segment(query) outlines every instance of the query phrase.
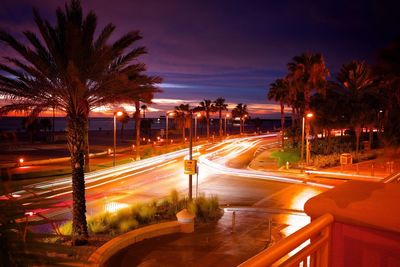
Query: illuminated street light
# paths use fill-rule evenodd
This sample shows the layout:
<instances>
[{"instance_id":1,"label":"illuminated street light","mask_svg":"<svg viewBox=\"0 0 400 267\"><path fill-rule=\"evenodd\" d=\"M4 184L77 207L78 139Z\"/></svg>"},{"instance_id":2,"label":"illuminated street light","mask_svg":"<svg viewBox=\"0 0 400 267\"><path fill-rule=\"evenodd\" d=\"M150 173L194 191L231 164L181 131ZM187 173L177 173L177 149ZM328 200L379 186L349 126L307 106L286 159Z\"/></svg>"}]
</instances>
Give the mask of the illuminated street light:
<instances>
[{"instance_id":1,"label":"illuminated street light","mask_svg":"<svg viewBox=\"0 0 400 267\"><path fill-rule=\"evenodd\" d=\"M244 134L244 130L245 120L248 116L246 113L242 118L241 116L242 124L242 130L241 134Z\"/></svg>"},{"instance_id":2,"label":"illuminated street light","mask_svg":"<svg viewBox=\"0 0 400 267\"><path fill-rule=\"evenodd\" d=\"M230 116L230 115L228 112L225 116L225 135L227 135L227 120Z\"/></svg>"},{"instance_id":3,"label":"illuminated street light","mask_svg":"<svg viewBox=\"0 0 400 267\"><path fill-rule=\"evenodd\" d=\"M174 112L166 112L166 144L168 145L169 142L168 141L169 136L168 135L169 124L168 123L170 114L172 117L174 114ZM172 144L172 139L171 142Z\"/></svg>"},{"instance_id":4,"label":"illuminated street light","mask_svg":"<svg viewBox=\"0 0 400 267\"><path fill-rule=\"evenodd\" d=\"M304 139L306 139L306 162L307 166L309 164L310 156L309 138L307 132L307 136L305 136L305 118L311 119L314 115L313 113L307 113L305 117L302 117L302 130L301 149L301 161L304 162Z\"/></svg>"},{"instance_id":5,"label":"illuminated street light","mask_svg":"<svg viewBox=\"0 0 400 267\"><path fill-rule=\"evenodd\" d=\"M22 167L24 162L24 159L23 158L19 158L18 163L19 167Z\"/></svg>"},{"instance_id":6,"label":"illuminated street light","mask_svg":"<svg viewBox=\"0 0 400 267\"><path fill-rule=\"evenodd\" d=\"M123 112L121 111L117 111L119 112L114 112L113 121L114 119L114 139L113 156L113 166L115 166L116 160L116 119L117 115L118 117L123 115Z\"/></svg>"},{"instance_id":7,"label":"illuminated street light","mask_svg":"<svg viewBox=\"0 0 400 267\"><path fill-rule=\"evenodd\" d=\"M201 117L201 114L199 113L197 113L195 117L195 125L194 129L195 133L195 140L198 140L197 133L197 119Z\"/></svg>"}]
</instances>

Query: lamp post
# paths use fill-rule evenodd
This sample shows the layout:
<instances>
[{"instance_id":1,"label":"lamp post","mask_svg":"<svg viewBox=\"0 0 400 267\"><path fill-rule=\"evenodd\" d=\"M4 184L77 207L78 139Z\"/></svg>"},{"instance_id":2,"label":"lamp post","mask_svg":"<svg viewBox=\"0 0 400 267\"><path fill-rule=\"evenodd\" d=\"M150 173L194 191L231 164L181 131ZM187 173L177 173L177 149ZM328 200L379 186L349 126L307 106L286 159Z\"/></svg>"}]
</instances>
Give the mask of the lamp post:
<instances>
[{"instance_id":1,"label":"lamp post","mask_svg":"<svg viewBox=\"0 0 400 267\"><path fill-rule=\"evenodd\" d=\"M248 115L246 113L242 118L242 134L244 134L244 130L245 120L246 119Z\"/></svg>"},{"instance_id":2,"label":"lamp post","mask_svg":"<svg viewBox=\"0 0 400 267\"><path fill-rule=\"evenodd\" d=\"M307 166L309 164L310 156L310 149L309 144L308 131L305 137L305 118L310 119L313 117L313 113L307 113L305 117L304 115L302 118L302 131L301 150L301 161L304 162L304 140L305 138L306 148L306 162Z\"/></svg>"},{"instance_id":3,"label":"lamp post","mask_svg":"<svg viewBox=\"0 0 400 267\"><path fill-rule=\"evenodd\" d=\"M195 124L194 128L195 142L197 141L197 119L201 117L201 114L199 113L197 113L195 117Z\"/></svg>"},{"instance_id":4,"label":"lamp post","mask_svg":"<svg viewBox=\"0 0 400 267\"><path fill-rule=\"evenodd\" d=\"M225 130L225 135L227 135L227 120L230 116L230 115L228 112L225 116L225 128L224 126Z\"/></svg>"},{"instance_id":5,"label":"lamp post","mask_svg":"<svg viewBox=\"0 0 400 267\"><path fill-rule=\"evenodd\" d=\"M192 160L192 156L193 136L192 131L193 133L193 113L194 112L190 111L190 123L189 138L190 136L189 145L189 160ZM189 174L189 201L193 200L192 199L192 174Z\"/></svg>"},{"instance_id":6,"label":"lamp post","mask_svg":"<svg viewBox=\"0 0 400 267\"><path fill-rule=\"evenodd\" d=\"M379 110L378 115L378 136L381 132L381 128L382 130L381 123L381 118L382 120L381 116L382 117L383 110Z\"/></svg>"},{"instance_id":7,"label":"lamp post","mask_svg":"<svg viewBox=\"0 0 400 267\"><path fill-rule=\"evenodd\" d=\"M168 136L169 122L168 124L169 120L169 115L174 115L174 113L172 112L166 112L166 145L170 144L169 143L169 134Z\"/></svg>"},{"instance_id":8,"label":"lamp post","mask_svg":"<svg viewBox=\"0 0 400 267\"><path fill-rule=\"evenodd\" d=\"M119 116L120 116L124 113L121 111L117 111L119 112L114 112L113 121L114 119L114 138L113 155L113 166L115 166L116 160L116 117Z\"/></svg>"}]
</instances>

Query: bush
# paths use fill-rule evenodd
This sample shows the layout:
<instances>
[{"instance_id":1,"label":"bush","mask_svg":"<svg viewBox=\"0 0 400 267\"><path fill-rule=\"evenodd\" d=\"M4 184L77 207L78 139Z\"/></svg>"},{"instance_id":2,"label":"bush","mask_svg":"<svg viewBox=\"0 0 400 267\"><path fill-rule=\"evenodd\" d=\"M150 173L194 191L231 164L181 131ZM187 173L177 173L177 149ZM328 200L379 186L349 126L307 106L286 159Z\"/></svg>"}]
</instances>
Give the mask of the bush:
<instances>
[{"instance_id":1,"label":"bush","mask_svg":"<svg viewBox=\"0 0 400 267\"><path fill-rule=\"evenodd\" d=\"M116 225L118 220L117 220L116 216L110 213L106 212L104 212L92 217L88 218L88 229L90 233L96 233L94 234L100 233L104 233L108 230L112 228Z\"/></svg>"},{"instance_id":2,"label":"bush","mask_svg":"<svg viewBox=\"0 0 400 267\"><path fill-rule=\"evenodd\" d=\"M141 205L140 205L137 212L138 212L137 219L141 224L145 224L149 223L153 221L156 213L156 208L149 205L143 204Z\"/></svg>"},{"instance_id":3,"label":"bush","mask_svg":"<svg viewBox=\"0 0 400 267\"><path fill-rule=\"evenodd\" d=\"M222 214L222 210L219 208L219 204L218 197L212 195L212 196L208 198L207 199L203 193L202 195L201 195L197 198L191 202L190 202L188 206L188 210L195 214L197 219L199 219L203 221L207 221L212 220L219 218Z\"/></svg>"},{"instance_id":4,"label":"bush","mask_svg":"<svg viewBox=\"0 0 400 267\"><path fill-rule=\"evenodd\" d=\"M314 166L318 167L319 168L323 168L332 167L340 165L340 157L341 153L332 153L334 154L326 155L319 155L315 156L313 160L314 162ZM368 151L370 152L359 153L359 157L357 161L355 152L351 152L350 154L351 154L353 159L353 163L357 163L359 159L359 161L363 161L372 159L376 158L377 154L373 151Z\"/></svg>"},{"instance_id":5,"label":"bush","mask_svg":"<svg viewBox=\"0 0 400 267\"><path fill-rule=\"evenodd\" d=\"M139 224L138 221L132 218L124 220L122 220L119 224L119 232L123 233L133 229L137 228Z\"/></svg>"},{"instance_id":6,"label":"bush","mask_svg":"<svg viewBox=\"0 0 400 267\"><path fill-rule=\"evenodd\" d=\"M144 203L140 203L133 206L121 209L114 213L104 212L87 218L89 234L98 234L102 233L112 235L115 233L122 233L136 228L140 226L152 223L157 220L174 220L176 213L184 208L187 208L195 214L197 219L204 221L213 220L218 218L221 216L222 212L219 206L218 198L215 196L207 197L203 194L199 197L191 202L190 203L186 197L180 197L178 192L176 190L172 190L167 198L159 202L155 200L152 201L148 204ZM68 221L60 226L59 229L60 233L66 236L70 236L72 233L72 221Z\"/></svg>"},{"instance_id":7,"label":"bush","mask_svg":"<svg viewBox=\"0 0 400 267\"><path fill-rule=\"evenodd\" d=\"M66 222L61 225L60 225L58 229L61 234L65 236L70 236L72 233L72 221L68 221Z\"/></svg>"}]
</instances>

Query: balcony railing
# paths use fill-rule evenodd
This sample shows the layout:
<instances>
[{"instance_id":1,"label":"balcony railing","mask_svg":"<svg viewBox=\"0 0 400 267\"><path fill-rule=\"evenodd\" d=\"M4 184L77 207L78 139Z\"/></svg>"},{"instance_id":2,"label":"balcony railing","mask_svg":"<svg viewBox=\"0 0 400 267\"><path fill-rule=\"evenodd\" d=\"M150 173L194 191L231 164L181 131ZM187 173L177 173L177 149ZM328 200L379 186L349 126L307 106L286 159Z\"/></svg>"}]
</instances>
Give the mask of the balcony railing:
<instances>
[{"instance_id":1,"label":"balcony railing","mask_svg":"<svg viewBox=\"0 0 400 267\"><path fill-rule=\"evenodd\" d=\"M240 267L290 266L307 266L315 267L313 266L323 267L328 266L329 260L329 247L331 231L331 225L335 218L330 214L325 214L291 235L279 241L269 248L261 252L240 265ZM295 250L306 243L306 245L301 250L290 256L291 252Z\"/></svg>"}]
</instances>

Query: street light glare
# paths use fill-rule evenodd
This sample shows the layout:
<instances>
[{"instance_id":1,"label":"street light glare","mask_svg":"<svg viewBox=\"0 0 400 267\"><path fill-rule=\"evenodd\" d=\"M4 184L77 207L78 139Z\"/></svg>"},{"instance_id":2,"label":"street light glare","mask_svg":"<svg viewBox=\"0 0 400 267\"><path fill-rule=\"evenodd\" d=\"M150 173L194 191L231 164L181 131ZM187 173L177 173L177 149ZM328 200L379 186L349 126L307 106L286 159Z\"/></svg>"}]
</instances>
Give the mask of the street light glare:
<instances>
[{"instance_id":1,"label":"street light glare","mask_svg":"<svg viewBox=\"0 0 400 267\"><path fill-rule=\"evenodd\" d=\"M201 114L199 113L198 112L197 117L201 117Z\"/></svg>"},{"instance_id":2,"label":"street light glare","mask_svg":"<svg viewBox=\"0 0 400 267\"><path fill-rule=\"evenodd\" d=\"M311 118L315 115L313 113L309 113L306 115L307 118Z\"/></svg>"},{"instance_id":3,"label":"street light glare","mask_svg":"<svg viewBox=\"0 0 400 267\"><path fill-rule=\"evenodd\" d=\"M115 114L118 116L122 116L123 114L123 112L121 111L119 111Z\"/></svg>"}]
</instances>

